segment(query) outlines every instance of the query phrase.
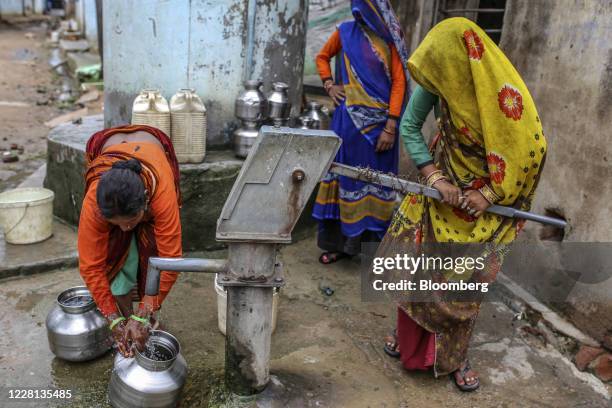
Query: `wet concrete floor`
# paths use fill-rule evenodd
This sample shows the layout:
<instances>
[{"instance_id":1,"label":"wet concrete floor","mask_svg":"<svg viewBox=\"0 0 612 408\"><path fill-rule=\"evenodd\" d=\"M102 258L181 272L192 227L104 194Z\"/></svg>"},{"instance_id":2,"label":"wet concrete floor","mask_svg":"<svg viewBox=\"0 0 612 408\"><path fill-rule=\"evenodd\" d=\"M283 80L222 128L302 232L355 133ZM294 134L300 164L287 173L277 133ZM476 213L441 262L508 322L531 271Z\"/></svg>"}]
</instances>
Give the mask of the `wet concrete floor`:
<instances>
[{"instance_id":1,"label":"wet concrete floor","mask_svg":"<svg viewBox=\"0 0 612 408\"><path fill-rule=\"evenodd\" d=\"M344 261L332 266L324 266L317 263L318 251L313 240L305 240L281 250L287 283L280 296L278 326L272 339L271 384L256 401L245 405L266 407L605 407L610 402L603 398L610 391L590 375L577 372L574 366L554 349L521 330L509 309L501 303L484 304L477 326L470 355L471 362L481 375L481 389L471 394L460 393L446 377L435 379L430 372L409 373L382 351L382 339L394 326L396 310L392 304L361 302L358 260ZM106 407L108 382L112 367L112 352L91 363L67 363L55 358L48 349L44 320L58 293L81 282L77 269L70 269L2 281L0 292L0 369L1 387L0 406L44 406ZM224 338L217 329L216 302L212 276L184 273L165 303L160 316L166 329L178 337L189 366L189 374L181 406L186 407L222 406L228 399L223 389ZM17 402L7 399L8 388L55 388L72 390L73 398L68 401ZM325 296L319 289L322 278L335 288L334 296Z\"/></svg>"}]
</instances>

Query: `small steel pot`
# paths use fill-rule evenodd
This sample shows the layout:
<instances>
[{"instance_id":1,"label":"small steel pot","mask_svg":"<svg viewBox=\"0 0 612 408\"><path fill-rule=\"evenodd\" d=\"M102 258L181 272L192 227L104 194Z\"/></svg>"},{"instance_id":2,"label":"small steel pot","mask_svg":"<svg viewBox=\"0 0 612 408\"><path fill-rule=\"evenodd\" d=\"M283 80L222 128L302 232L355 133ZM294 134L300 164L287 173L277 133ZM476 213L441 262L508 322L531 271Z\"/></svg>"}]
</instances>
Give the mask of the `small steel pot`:
<instances>
[{"instance_id":1,"label":"small steel pot","mask_svg":"<svg viewBox=\"0 0 612 408\"><path fill-rule=\"evenodd\" d=\"M107 321L102 314L98 311L89 291L84 285L65 290L58 296L56 305L48 314L46 320L47 335L50 349L57 357L65 360L77 362L90 360L99 357L108 351L112 345L111 333Z\"/></svg>"}]
</instances>

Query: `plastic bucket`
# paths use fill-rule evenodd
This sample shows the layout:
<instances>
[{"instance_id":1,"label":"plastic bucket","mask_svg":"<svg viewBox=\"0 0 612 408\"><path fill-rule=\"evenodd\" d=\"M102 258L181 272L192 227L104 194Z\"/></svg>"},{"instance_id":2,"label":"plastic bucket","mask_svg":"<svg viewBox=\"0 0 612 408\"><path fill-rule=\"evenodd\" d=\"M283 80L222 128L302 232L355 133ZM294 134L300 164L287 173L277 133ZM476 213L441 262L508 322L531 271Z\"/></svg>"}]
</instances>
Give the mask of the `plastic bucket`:
<instances>
[{"instance_id":1,"label":"plastic bucket","mask_svg":"<svg viewBox=\"0 0 612 408\"><path fill-rule=\"evenodd\" d=\"M0 193L0 228L4 230L6 243L17 244L28 244L42 241L48 238L52 235L53 212L53 206L54 192L44 188L19 188Z\"/></svg>"},{"instance_id":2,"label":"plastic bucket","mask_svg":"<svg viewBox=\"0 0 612 408\"><path fill-rule=\"evenodd\" d=\"M218 283L218 275L215 275L215 279L214 284L217 297L218 323L218 327L220 331L223 335L226 335L226 326L227 304L227 294L223 287ZM272 334L275 331L277 323L278 302L279 298L277 289L275 289L273 296L272 326Z\"/></svg>"}]
</instances>

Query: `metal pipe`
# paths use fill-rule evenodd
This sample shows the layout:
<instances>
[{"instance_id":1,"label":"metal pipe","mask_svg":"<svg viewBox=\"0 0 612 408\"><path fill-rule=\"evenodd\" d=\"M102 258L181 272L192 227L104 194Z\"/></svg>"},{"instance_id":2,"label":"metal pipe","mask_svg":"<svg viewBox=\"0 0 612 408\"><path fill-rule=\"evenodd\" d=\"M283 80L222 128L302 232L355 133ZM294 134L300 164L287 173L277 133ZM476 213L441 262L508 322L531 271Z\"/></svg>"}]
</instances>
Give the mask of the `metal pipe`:
<instances>
[{"instance_id":1,"label":"metal pipe","mask_svg":"<svg viewBox=\"0 0 612 408\"><path fill-rule=\"evenodd\" d=\"M227 308L225 362L225 383L228 390L237 395L251 395L262 391L269 382L269 374L272 322L273 288L238 286L227 286Z\"/></svg>"},{"instance_id":2,"label":"metal pipe","mask_svg":"<svg viewBox=\"0 0 612 408\"><path fill-rule=\"evenodd\" d=\"M178 258L169 258L151 257L149 260L145 288L145 294L149 296L155 296L159 294L160 274L162 270L168 271L189 272L222 273L226 271L228 266L228 261L223 259L208 259L194 258L190 259Z\"/></svg>"},{"instance_id":3,"label":"metal pipe","mask_svg":"<svg viewBox=\"0 0 612 408\"><path fill-rule=\"evenodd\" d=\"M247 23L247 37L246 58L246 62L244 76L244 81L251 79L252 74L253 70L254 48L255 36L255 26L256 14L257 0L248 0Z\"/></svg>"},{"instance_id":4,"label":"metal pipe","mask_svg":"<svg viewBox=\"0 0 612 408\"><path fill-rule=\"evenodd\" d=\"M271 336L273 287L226 286L227 294L226 343L225 381L228 389L235 394L242 395L249 395L262 391L269 381L270 348ZM273 276L276 260L277 245L248 242L229 244L229 271L246 280Z\"/></svg>"},{"instance_id":5,"label":"metal pipe","mask_svg":"<svg viewBox=\"0 0 612 408\"><path fill-rule=\"evenodd\" d=\"M403 193L409 192L433 198L437 200L443 199L440 193L436 188L429 187L394 176L367 169L362 169L338 163L332 163L329 172L358 180L384 186ZM567 227L567 223L565 220L532 213L504 206L492 205L485 211L498 215L514 218L520 218L554 226L563 229Z\"/></svg>"}]
</instances>

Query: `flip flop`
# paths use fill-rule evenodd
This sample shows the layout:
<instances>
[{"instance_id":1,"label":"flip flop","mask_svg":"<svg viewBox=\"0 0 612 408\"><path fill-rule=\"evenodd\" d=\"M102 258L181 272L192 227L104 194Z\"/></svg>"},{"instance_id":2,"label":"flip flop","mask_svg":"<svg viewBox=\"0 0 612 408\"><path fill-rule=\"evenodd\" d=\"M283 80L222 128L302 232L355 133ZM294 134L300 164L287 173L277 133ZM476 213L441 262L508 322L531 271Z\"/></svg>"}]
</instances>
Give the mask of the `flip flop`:
<instances>
[{"instance_id":1,"label":"flip flop","mask_svg":"<svg viewBox=\"0 0 612 408\"><path fill-rule=\"evenodd\" d=\"M400 353L400 352L396 350L399 345L397 341L397 330L394 330L391 335L394 339L394 343L388 342L386 342L384 346L384 352L391 357L395 358L399 358L401 354Z\"/></svg>"},{"instance_id":2,"label":"flip flop","mask_svg":"<svg viewBox=\"0 0 612 408\"><path fill-rule=\"evenodd\" d=\"M319 262L325 265L327 265L335 263L344 258L350 258L350 255L347 254L342 252L324 252L319 258Z\"/></svg>"},{"instance_id":3,"label":"flip flop","mask_svg":"<svg viewBox=\"0 0 612 408\"><path fill-rule=\"evenodd\" d=\"M467 372L471 370L470 364L468 360L463 368L456 371L450 374L453 381L460 390L464 392L470 392L474 391L479 388L480 382L478 378L476 378L476 382L473 384L467 384L466 377ZM459 384L454 374L458 371L459 372L464 381L464 384Z\"/></svg>"}]
</instances>

